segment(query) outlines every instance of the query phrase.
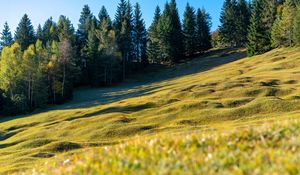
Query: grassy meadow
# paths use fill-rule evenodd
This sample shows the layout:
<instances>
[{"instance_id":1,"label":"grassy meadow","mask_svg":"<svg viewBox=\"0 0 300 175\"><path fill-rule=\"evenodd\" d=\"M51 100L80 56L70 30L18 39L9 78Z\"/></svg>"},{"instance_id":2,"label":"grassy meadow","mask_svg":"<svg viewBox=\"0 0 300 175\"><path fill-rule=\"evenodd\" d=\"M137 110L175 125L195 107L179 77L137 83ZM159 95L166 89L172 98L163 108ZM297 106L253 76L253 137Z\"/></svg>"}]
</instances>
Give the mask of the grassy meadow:
<instances>
[{"instance_id":1,"label":"grassy meadow","mask_svg":"<svg viewBox=\"0 0 300 175\"><path fill-rule=\"evenodd\" d=\"M117 87L97 89L82 89L75 93L74 100L66 104L51 108L47 111L38 111L34 114L23 116L1 118L0 129L0 173L13 173L80 174L180 174L184 172L190 174L296 174L300 173L299 135L300 131L300 48L275 49L263 55L247 58L243 50L229 50L213 51L205 56L184 63L159 70L149 68L146 78L135 77L132 81L126 82Z\"/></svg>"}]
</instances>

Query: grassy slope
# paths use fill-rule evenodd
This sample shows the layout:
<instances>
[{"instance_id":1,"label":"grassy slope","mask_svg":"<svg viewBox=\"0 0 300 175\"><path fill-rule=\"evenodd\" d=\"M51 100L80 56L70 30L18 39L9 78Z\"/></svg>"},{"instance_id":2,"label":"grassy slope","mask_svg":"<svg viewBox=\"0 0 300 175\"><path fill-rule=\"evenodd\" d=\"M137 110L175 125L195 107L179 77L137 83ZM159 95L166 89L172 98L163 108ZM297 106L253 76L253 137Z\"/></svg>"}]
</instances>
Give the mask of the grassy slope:
<instances>
[{"instance_id":1,"label":"grassy slope","mask_svg":"<svg viewBox=\"0 0 300 175\"><path fill-rule=\"evenodd\" d=\"M107 153L101 152L107 160L113 159L116 165L106 161L99 163L92 162L91 165L110 168L124 167L120 170L132 170L137 166L136 170L150 171L156 168L159 173L173 169L178 171L198 165L203 165L201 156L218 157L225 159L225 153L233 151L226 147L217 147L217 145L224 144L231 138L247 137L243 145L255 144L256 140L251 137L257 138L262 145L255 150L258 156L267 147L263 138L255 136L258 131L246 130L240 133L234 132L223 138L222 133L242 125L247 125L253 121L272 119L295 118L300 114L300 68L300 48L275 50L260 56L242 59L228 64L224 64L235 60L244 54L238 53L218 53L183 64L163 71L150 74L151 78L144 82L127 84L120 88L115 88L98 91L96 90L82 91L74 101L49 111L30 116L23 116L17 117L13 120L4 120L0 125L0 172L9 172L29 168L34 164L57 155L62 152L79 152L91 147L115 144L126 141L136 135L148 135L160 133L159 140L160 144L144 144L147 140L137 139L128 143L128 149L123 150L124 144L110 147L115 151ZM206 133L208 128L224 126L225 120L227 129L207 134L208 139L220 138L220 140L213 141L212 146L199 147L197 142L202 138L197 134L187 134L191 136L178 136L174 139L169 137L172 133L183 132L191 132L200 130ZM168 148L178 149L172 145L172 142L188 148L186 153L189 157L180 157L167 158L168 153L161 156L165 141ZM290 135L279 139L278 145L273 147L277 157L287 150L280 145L285 139L294 136ZM273 125L265 128L267 133L272 133L267 137L273 139L272 132L277 133ZM156 157L146 155L154 153L160 158L163 156L161 164L153 164ZM212 161L210 166L217 168L222 166L227 171L224 164ZM132 161L127 161L121 157L130 154L132 148ZM142 165L135 165L139 160L136 156L142 156ZM209 172L213 170L203 168L197 170ZM249 160L255 156L255 152L248 155ZM93 98L82 98L88 94L92 94ZM137 149L143 149L139 155L135 155ZM184 156L183 152L179 152L182 147L178 146L179 155ZM247 149L245 153L241 152L238 154L247 154L252 148ZM149 169L143 168L144 164L150 164ZM194 153L199 156L199 159L191 157ZM115 162L120 159L124 160L124 164ZM184 145L191 143L191 149ZM295 161L300 160L296 157L291 158ZM282 127L289 128L289 123ZM188 140L195 137L195 142ZM296 122L290 126L298 126ZM198 164L187 163L196 161ZM185 162L186 167L179 162ZM171 161L178 161L176 165ZM291 167L292 172L296 169ZM178 165L178 169L173 167ZM250 137L246 136L250 133Z\"/></svg>"}]
</instances>

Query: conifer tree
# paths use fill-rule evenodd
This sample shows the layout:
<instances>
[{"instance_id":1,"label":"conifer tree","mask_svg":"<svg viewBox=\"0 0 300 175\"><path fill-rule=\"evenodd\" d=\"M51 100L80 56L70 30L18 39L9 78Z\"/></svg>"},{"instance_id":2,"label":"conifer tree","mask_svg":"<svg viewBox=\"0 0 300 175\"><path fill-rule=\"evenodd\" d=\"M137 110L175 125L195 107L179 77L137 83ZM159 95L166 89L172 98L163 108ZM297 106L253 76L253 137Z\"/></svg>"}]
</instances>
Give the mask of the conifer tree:
<instances>
[{"instance_id":1,"label":"conifer tree","mask_svg":"<svg viewBox=\"0 0 300 175\"><path fill-rule=\"evenodd\" d=\"M0 39L0 53L2 49L3 48L9 46L13 44L13 40L11 32L7 22L5 22L3 31L2 31Z\"/></svg>"},{"instance_id":2,"label":"conifer tree","mask_svg":"<svg viewBox=\"0 0 300 175\"><path fill-rule=\"evenodd\" d=\"M211 26L211 18L209 14L203 8L202 10L198 9L197 11L196 28L196 40L197 52L201 53L211 48L212 47L211 43L212 37L210 32Z\"/></svg>"},{"instance_id":3,"label":"conifer tree","mask_svg":"<svg viewBox=\"0 0 300 175\"><path fill-rule=\"evenodd\" d=\"M22 18L16 30L15 37L15 41L20 44L22 51L24 51L30 44L34 44L35 42L35 34L34 29L31 23L30 19L29 19L27 14L25 14Z\"/></svg>"},{"instance_id":4,"label":"conifer tree","mask_svg":"<svg viewBox=\"0 0 300 175\"><path fill-rule=\"evenodd\" d=\"M88 5L84 5L79 21L78 29L77 33L80 43L80 48L84 48L87 41L89 31L91 27L91 23L93 18L93 14L92 14Z\"/></svg>"},{"instance_id":5,"label":"conifer tree","mask_svg":"<svg viewBox=\"0 0 300 175\"><path fill-rule=\"evenodd\" d=\"M293 45L293 41L294 33L293 35L294 20L294 16L296 8L295 4L293 0L286 0L284 3L282 11L282 14L278 16L272 29L272 44L274 47L285 46L291 46Z\"/></svg>"},{"instance_id":6,"label":"conifer tree","mask_svg":"<svg viewBox=\"0 0 300 175\"><path fill-rule=\"evenodd\" d=\"M39 23L36 33L36 38L37 40L41 40L42 42L43 38L43 33L41 25Z\"/></svg>"},{"instance_id":7,"label":"conifer tree","mask_svg":"<svg viewBox=\"0 0 300 175\"><path fill-rule=\"evenodd\" d=\"M300 43L300 11L299 7L296 7L294 20L293 27L293 40L296 45L299 45Z\"/></svg>"},{"instance_id":8,"label":"conifer tree","mask_svg":"<svg viewBox=\"0 0 300 175\"><path fill-rule=\"evenodd\" d=\"M154 18L152 23L150 27L149 26L148 35L147 53L147 55L148 59L153 63L159 63L162 61L161 58L161 51L159 45L159 35L158 26L161 16L161 11L158 5L155 10Z\"/></svg>"},{"instance_id":9,"label":"conifer tree","mask_svg":"<svg viewBox=\"0 0 300 175\"><path fill-rule=\"evenodd\" d=\"M140 6L137 2L135 6L133 25L134 29L133 30L133 34L134 52L134 56L136 61L141 63L144 65L148 64L148 61L146 56L147 40L147 33L144 20L142 19L142 15L141 11Z\"/></svg>"},{"instance_id":10,"label":"conifer tree","mask_svg":"<svg viewBox=\"0 0 300 175\"><path fill-rule=\"evenodd\" d=\"M73 45L75 42L75 36L74 31L75 31L73 26L71 22L67 17L62 15L63 16L60 16L57 27L59 41L60 41L68 40Z\"/></svg>"},{"instance_id":11,"label":"conifer tree","mask_svg":"<svg viewBox=\"0 0 300 175\"><path fill-rule=\"evenodd\" d=\"M247 37L249 24L251 12L247 2L246 0L239 0L237 6L236 26L236 30L234 34L235 36L236 34L237 44L239 46L245 46L247 42Z\"/></svg>"},{"instance_id":12,"label":"conifer tree","mask_svg":"<svg viewBox=\"0 0 300 175\"><path fill-rule=\"evenodd\" d=\"M220 22L221 22L220 31L220 35L222 42L226 45L232 46L236 46L236 36L232 34L237 31L236 24L237 10L237 5L235 0L225 0L221 13Z\"/></svg>"},{"instance_id":13,"label":"conifer tree","mask_svg":"<svg viewBox=\"0 0 300 175\"><path fill-rule=\"evenodd\" d=\"M264 34L262 26L261 27L262 21L262 15L261 17L262 11L262 5L260 0L253 0L252 3L252 12L250 20L250 24L249 28L248 35L247 52L249 56L251 56L262 53L263 52L262 47L262 39Z\"/></svg>"},{"instance_id":14,"label":"conifer tree","mask_svg":"<svg viewBox=\"0 0 300 175\"><path fill-rule=\"evenodd\" d=\"M194 8L189 5L189 3L187 3L186 8L184 13L183 28L184 40L185 50L185 54L188 56L192 56L196 51L196 39L195 41L196 35L196 16Z\"/></svg>"},{"instance_id":15,"label":"conifer tree","mask_svg":"<svg viewBox=\"0 0 300 175\"><path fill-rule=\"evenodd\" d=\"M44 44L46 47L47 43L50 47L52 43L52 41L58 41L58 34L57 27L56 23L52 20L52 16L51 18L47 19L44 25L43 24L42 32L43 40L42 38L43 46Z\"/></svg>"},{"instance_id":16,"label":"conifer tree","mask_svg":"<svg viewBox=\"0 0 300 175\"><path fill-rule=\"evenodd\" d=\"M110 28L112 27L112 23L111 18L110 18L108 13L105 7L106 6L102 6L98 16L99 20L99 26L101 26L103 22L107 22Z\"/></svg>"}]
</instances>

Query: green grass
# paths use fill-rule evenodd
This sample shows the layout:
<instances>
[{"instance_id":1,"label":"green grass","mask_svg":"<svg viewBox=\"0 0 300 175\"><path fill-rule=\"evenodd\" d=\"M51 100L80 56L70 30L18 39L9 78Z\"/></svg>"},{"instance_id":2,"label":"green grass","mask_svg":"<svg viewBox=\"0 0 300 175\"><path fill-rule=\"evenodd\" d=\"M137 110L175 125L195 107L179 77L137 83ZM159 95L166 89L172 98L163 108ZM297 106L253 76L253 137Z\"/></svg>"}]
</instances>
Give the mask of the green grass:
<instances>
[{"instance_id":1,"label":"green grass","mask_svg":"<svg viewBox=\"0 0 300 175\"><path fill-rule=\"evenodd\" d=\"M160 70L149 68L147 77L125 83L117 87L97 89L85 89L77 92L73 101L64 105L52 108L48 111L41 111L31 115L8 118L3 118L0 124L0 173L20 172L30 170L37 165L36 170L51 173L62 170L62 174L99 171L108 172L113 170L123 172L171 174L188 170L192 173L212 173L229 174L230 172L256 174L276 172L290 173L288 168L284 168L285 164L291 164L290 170L296 172L292 165L299 162L298 155L285 148L288 144L282 144L290 138L298 138L298 117L300 113L300 48L276 49L260 56L245 59L243 51L215 51L202 58L195 59L189 62ZM296 132L288 132L276 142L276 136L271 134L285 128ZM270 163L265 165L263 160L256 162L256 158L263 158L267 152L274 154L274 160L270 158ZM227 146L235 137L240 138L232 145L241 145L240 153ZM70 157L71 163L67 167L59 165L59 159L65 160L64 154ZM41 170L45 163L54 164L54 168ZM212 143L201 147L201 141L203 137ZM208 154L214 158L208 162L203 162ZM240 160L231 160L236 154L241 157ZM88 149L92 149L90 154L81 154ZM168 158L173 149L176 150L176 154ZM257 122L270 124L258 127ZM286 157L278 158L287 152L288 161ZM152 140L157 140L157 144L150 144ZM103 151L104 146L112 152ZM264 135L266 132L266 137L261 138L259 134ZM170 153L164 149L172 149ZM271 143L266 147L265 142ZM74 157L70 155L76 153ZM298 143L295 141L296 148Z\"/></svg>"}]
</instances>

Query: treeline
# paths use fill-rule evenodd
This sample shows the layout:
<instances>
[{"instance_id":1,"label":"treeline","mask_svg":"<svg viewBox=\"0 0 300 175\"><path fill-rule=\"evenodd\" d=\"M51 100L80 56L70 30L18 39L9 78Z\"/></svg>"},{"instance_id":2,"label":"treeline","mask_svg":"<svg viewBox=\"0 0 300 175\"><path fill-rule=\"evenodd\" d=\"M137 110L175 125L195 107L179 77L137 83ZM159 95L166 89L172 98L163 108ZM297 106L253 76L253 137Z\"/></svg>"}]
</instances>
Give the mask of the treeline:
<instances>
[{"instance_id":1,"label":"treeline","mask_svg":"<svg viewBox=\"0 0 300 175\"><path fill-rule=\"evenodd\" d=\"M247 47L248 55L251 56L264 53L274 48L286 46L294 46L300 44L300 0L253 0L249 3L245 0L225 0L220 18L221 24L218 31L214 32L213 37L213 41L214 45L218 45L234 47L235 46L239 47L243 46Z\"/></svg>"},{"instance_id":2,"label":"treeline","mask_svg":"<svg viewBox=\"0 0 300 175\"><path fill-rule=\"evenodd\" d=\"M129 1L120 0L114 20L111 19L105 7L102 7L97 17L91 12L89 6L85 5L81 13L77 32L67 16L60 16L58 23L49 18L43 26L39 25L35 31L29 18L26 14L22 18L13 36L6 22L0 38L0 49L1 53L0 66L0 113L10 114L23 113L42 107L48 104L60 104L72 98L74 86L88 85L97 87L110 85L125 79L127 75L135 72L151 63L162 64L175 63L205 51L211 48L211 36L210 31L211 19L208 13L203 9L195 9L187 3L183 21L181 21L175 0L166 3L163 11L158 7L156 8L153 22L147 31L140 6L137 2L133 7Z\"/></svg>"}]
</instances>

